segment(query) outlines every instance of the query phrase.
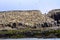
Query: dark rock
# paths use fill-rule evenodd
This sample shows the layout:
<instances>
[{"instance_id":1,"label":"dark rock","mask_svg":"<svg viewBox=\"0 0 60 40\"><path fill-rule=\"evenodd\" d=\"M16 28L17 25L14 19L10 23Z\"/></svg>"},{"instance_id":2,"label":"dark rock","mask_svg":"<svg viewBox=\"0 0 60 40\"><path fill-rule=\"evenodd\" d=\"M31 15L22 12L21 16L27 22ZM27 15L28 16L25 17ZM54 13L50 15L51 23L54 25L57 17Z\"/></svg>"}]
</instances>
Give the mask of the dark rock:
<instances>
[{"instance_id":1,"label":"dark rock","mask_svg":"<svg viewBox=\"0 0 60 40\"><path fill-rule=\"evenodd\" d=\"M33 32L25 32L24 34L28 37L33 37L34 36Z\"/></svg>"},{"instance_id":2,"label":"dark rock","mask_svg":"<svg viewBox=\"0 0 60 40\"><path fill-rule=\"evenodd\" d=\"M60 24L60 20L59 22L60 18L60 9L55 9L50 11L49 11L47 15L49 17L55 20L56 22L57 20L57 24Z\"/></svg>"}]
</instances>

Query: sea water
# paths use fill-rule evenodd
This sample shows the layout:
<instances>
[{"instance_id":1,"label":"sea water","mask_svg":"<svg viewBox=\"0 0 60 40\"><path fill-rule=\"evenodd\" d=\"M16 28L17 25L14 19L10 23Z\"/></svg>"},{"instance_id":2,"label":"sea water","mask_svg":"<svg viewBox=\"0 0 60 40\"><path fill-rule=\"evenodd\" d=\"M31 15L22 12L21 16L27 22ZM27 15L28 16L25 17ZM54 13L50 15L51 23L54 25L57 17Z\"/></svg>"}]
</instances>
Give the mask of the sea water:
<instances>
[{"instance_id":1,"label":"sea water","mask_svg":"<svg viewBox=\"0 0 60 40\"><path fill-rule=\"evenodd\" d=\"M18 39L0 39L1 40L60 40L60 38L49 38L45 39L41 38L22 38Z\"/></svg>"}]
</instances>

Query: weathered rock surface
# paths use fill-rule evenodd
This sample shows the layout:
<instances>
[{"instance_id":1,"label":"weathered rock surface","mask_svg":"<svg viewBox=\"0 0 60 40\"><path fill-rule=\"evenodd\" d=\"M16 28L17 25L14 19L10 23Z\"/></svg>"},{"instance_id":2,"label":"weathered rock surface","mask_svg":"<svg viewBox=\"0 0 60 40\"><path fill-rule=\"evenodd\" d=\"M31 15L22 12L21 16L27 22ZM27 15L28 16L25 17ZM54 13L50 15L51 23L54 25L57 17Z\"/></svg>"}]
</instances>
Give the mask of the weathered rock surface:
<instances>
[{"instance_id":1,"label":"weathered rock surface","mask_svg":"<svg viewBox=\"0 0 60 40\"><path fill-rule=\"evenodd\" d=\"M58 24L60 24L60 9L55 9L50 11L49 11L47 15L48 16L51 18L52 18L56 21L57 21Z\"/></svg>"},{"instance_id":2,"label":"weathered rock surface","mask_svg":"<svg viewBox=\"0 0 60 40\"><path fill-rule=\"evenodd\" d=\"M16 11L4 11L0 12L0 23L1 27L5 26L8 26L14 28L18 27L19 28L23 28L30 26L28 27L33 27L34 25L34 28L36 24L39 24L38 26L40 27L41 25L40 24L44 24L42 23L47 22L47 24L53 22L51 21L55 21L54 20L44 15L38 10L27 10L23 11L19 10L14 10ZM28 25L29 26L27 26L27 25ZM23 26L24 27L22 27L22 26ZM3 26L2 26L2 25L3 25Z\"/></svg>"}]
</instances>

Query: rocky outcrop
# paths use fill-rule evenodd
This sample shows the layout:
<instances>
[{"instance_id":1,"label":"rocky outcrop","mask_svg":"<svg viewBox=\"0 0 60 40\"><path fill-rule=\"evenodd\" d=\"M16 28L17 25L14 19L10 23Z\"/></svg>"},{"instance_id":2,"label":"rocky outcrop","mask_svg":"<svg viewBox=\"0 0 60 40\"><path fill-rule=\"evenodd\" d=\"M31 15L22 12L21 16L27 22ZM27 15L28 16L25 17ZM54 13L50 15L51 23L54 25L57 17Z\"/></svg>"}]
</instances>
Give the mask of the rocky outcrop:
<instances>
[{"instance_id":1,"label":"rocky outcrop","mask_svg":"<svg viewBox=\"0 0 60 40\"><path fill-rule=\"evenodd\" d=\"M50 11L49 11L47 15L48 16L56 21L57 21L58 24L60 24L60 9L55 9Z\"/></svg>"},{"instance_id":2,"label":"rocky outcrop","mask_svg":"<svg viewBox=\"0 0 60 40\"><path fill-rule=\"evenodd\" d=\"M15 27L19 28L32 27L36 28L38 26L39 27L43 27L40 25L45 24L44 22L48 22L47 23L48 24L44 26L50 25L48 23L51 23L53 20L54 22L54 20L44 15L38 10L25 10L23 11L19 10L15 10L13 11L6 11L0 12L0 24L3 24L4 28L5 27L9 26L7 27L17 28Z\"/></svg>"}]
</instances>

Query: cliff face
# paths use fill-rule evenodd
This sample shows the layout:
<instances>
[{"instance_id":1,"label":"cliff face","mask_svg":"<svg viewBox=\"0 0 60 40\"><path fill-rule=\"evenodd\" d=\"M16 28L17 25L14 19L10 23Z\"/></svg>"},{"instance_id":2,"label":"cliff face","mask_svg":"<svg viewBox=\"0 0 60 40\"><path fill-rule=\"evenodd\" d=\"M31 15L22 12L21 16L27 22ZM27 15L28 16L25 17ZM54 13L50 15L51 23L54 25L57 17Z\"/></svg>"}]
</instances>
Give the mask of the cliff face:
<instances>
[{"instance_id":1,"label":"cliff face","mask_svg":"<svg viewBox=\"0 0 60 40\"><path fill-rule=\"evenodd\" d=\"M47 22L49 22L54 21L54 20L44 15L38 10L26 10L24 11L17 10L13 11L6 11L0 12L0 24L4 24L5 27L7 24L11 24L7 26L9 26L13 25L14 27L18 25L23 25L23 26L26 25L33 26L37 24L41 24L46 21ZM19 23L20 24L18 24L18 23ZM18 26L18 27L19 27L20 26Z\"/></svg>"},{"instance_id":2,"label":"cliff face","mask_svg":"<svg viewBox=\"0 0 60 40\"><path fill-rule=\"evenodd\" d=\"M60 23L60 9L55 9L50 11L49 11L47 15L48 16L51 18L52 18L56 21L58 22L56 23Z\"/></svg>"}]
</instances>

